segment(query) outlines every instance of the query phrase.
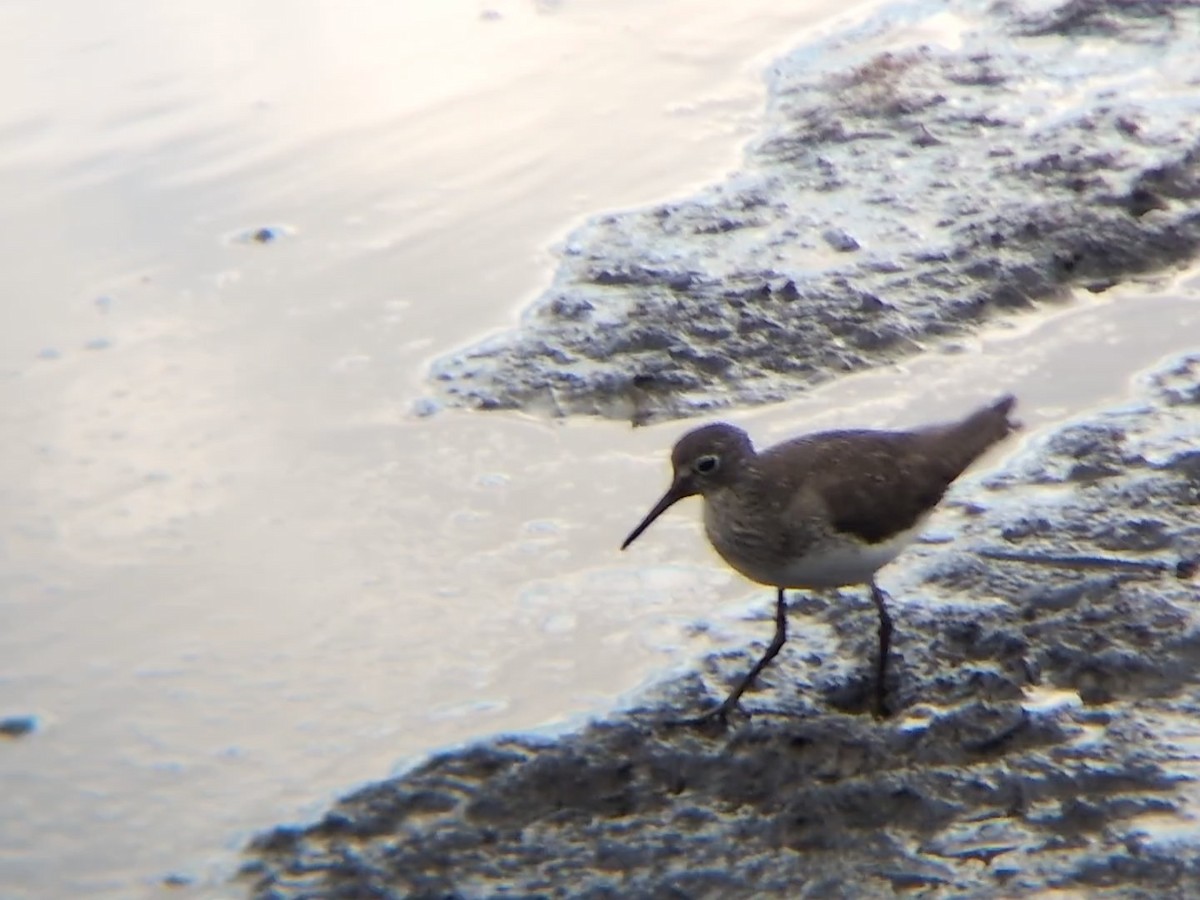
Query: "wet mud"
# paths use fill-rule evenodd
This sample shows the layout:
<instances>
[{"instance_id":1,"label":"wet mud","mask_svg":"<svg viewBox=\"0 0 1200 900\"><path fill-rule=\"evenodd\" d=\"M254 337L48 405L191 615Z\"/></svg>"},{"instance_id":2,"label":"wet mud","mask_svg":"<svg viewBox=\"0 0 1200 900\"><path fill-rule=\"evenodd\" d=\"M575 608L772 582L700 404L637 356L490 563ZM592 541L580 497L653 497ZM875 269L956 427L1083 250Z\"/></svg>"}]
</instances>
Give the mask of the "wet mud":
<instances>
[{"instance_id":1,"label":"wet mud","mask_svg":"<svg viewBox=\"0 0 1200 900\"><path fill-rule=\"evenodd\" d=\"M1189 565L1200 553L1200 353L1173 361L1144 380L1127 404L1035 436L1006 466L954 491L947 529L903 556L892 608L896 629L887 690L892 716L878 721L866 713L876 614L862 591L793 596L791 640L727 728L679 728L668 721L717 701L759 653L771 630L766 593L759 645L730 648L705 660L697 672L666 682L639 704L556 740L504 737L433 758L404 775L352 793L310 827L279 827L254 839L242 878L256 898L445 897L882 897L912 889L924 896L989 897L1031 896L1056 888L1115 896L1185 897L1200 894L1200 591Z\"/></svg>"},{"instance_id":2,"label":"wet mud","mask_svg":"<svg viewBox=\"0 0 1200 900\"><path fill-rule=\"evenodd\" d=\"M255 898L638 897L1008 897L1046 894L1181 898L1200 895L1200 586L1200 351L1168 362L1136 384L1123 404L1035 435L1003 466L956 486L937 532L887 570L895 625L885 720L868 715L876 617L864 591L791 595L791 638L727 728L675 728L669 721L717 702L760 653L771 632L769 590L750 642L733 644L621 710L560 738L504 737L433 757L401 776L354 791L312 825L276 827L251 841L239 883ZM591 413L639 422L782 398L838 374L894 360L987 320L1193 258L1200 234L1200 4L1074 1L1034 11L1018 3L894 4L864 27L794 51L771 70L767 135L748 151L744 171L688 200L595 219L567 238L554 283L514 330L437 361L432 374L442 401L484 409L518 408L556 415ZM956 27L958 48L896 47L895 33Z\"/></svg>"},{"instance_id":3,"label":"wet mud","mask_svg":"<svg viewBox=\"0 0 1200 900\"><path fill-rule=\"evenodd\" d=\"M748 148L742 169L693 197L595 218L566 238L553 282L513 329L436 361L430 379L441 402L481 409L521 409L554 416L583 413L641 422L699 414L723 406L776 401L840 374L900 359L991 319L1064 298L1075 288L1101 292L1126 278L1191 259L1200 245L1200 53L1200 7L1195 3L1079 0L1052 6L964 2L892 4L859 28L801 47L771 66L764 134ZM920 43L922 33L938 37L937 45Z\"/></svg>"}]
</instances>

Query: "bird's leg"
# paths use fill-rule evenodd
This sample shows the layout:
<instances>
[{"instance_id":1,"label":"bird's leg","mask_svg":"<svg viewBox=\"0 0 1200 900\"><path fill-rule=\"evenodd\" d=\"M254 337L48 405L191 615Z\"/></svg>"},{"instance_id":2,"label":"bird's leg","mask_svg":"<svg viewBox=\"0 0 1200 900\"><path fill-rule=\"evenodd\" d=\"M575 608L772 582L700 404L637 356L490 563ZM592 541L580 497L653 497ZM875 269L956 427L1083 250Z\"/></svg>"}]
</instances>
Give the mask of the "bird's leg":
<instances>
[{"instance_id":1,"label":"bird's leg","mask_svg":"<svg viewBox=\"0 0 1200 900\"><path fill-rule=\"evenodd\" d=\"M682 725L699 725L716 719L724 724L729 713L736 708L739 699L769 662L774 659L787 640L787 611L785 601L784 590L779 587L777 595L774 636L764 654L745 676L740 680L727 697L720 705L696 717L676 723Z\"/></svg>"},{"instance_id":2,"label":"bird's leg","mask_svg":"<svg viewBox=\"0 0 1200 900\"><path fill-rule=\"evenodd\" d=\"M886 608L884 595L872 578L869 584L872 599L878 611L880 623L878 632L879 642L873 709L875 716L881 718L886 716L888 712L885 702L886 692L886 679L887 663L893 629L893 624Z\"/></svg>"}]
</instances>

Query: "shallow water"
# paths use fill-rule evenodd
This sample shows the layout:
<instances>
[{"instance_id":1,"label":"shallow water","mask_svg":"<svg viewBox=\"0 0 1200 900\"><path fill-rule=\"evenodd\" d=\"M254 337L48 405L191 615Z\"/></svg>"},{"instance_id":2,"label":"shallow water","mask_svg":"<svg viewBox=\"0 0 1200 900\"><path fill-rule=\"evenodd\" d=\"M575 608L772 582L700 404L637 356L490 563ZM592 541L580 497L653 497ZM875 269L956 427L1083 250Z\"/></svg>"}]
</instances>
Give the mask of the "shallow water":
<instances>
[{"instance_id":1,"label":"shallow water","mask_svg":"<svg viewBox=\"0 0 1200 900\"><path fill-rule=\"evenodd\" d=\"M360 781L384 775L432 749L506 729L557 729L611 708L642 686L757 623L740 620L767 599L718 565L697 535L692 508L672 512L625 555L615 548L665 486L665 454L680 424L633 430L611 422L550 423L514 415L410 414L429 358L511 322L549 274L550 247L579 216L682 193L734 166L762 103L758 73L771 56L830 23L827 15L867 16L870 4L823 4L785 15L769 4L592 2L368 4L348 18L316 3L172 7L134 1L53 9L23 1L0 8L0 182L5 326L0 332L1 497L0 714L36 713L36 734L0 744L0 884L6 897L153 895L171 872L217 890L248 834L281 820L305 819ZM950 415L1006 389L1018 392L1029 430L1122 396L1129 378L1198 334L1200 275L1189 273L1032 313L904 365L852 377L784 405L731 415L763 442L819 426L912 423Z\"/></svg>"},{"instance_id":2,"label":"shallow water","mask_svg":"<svg viewBox=\"0 0 1200 900\"><path fill-rule=\"evenodd\" d=\"M312 813L331 797L426 750L501 727L527 727L596 709L658 667L677 637L666 599L695 578L598 565L587 516L558 496L592 475L565 470L554 455L580 433L511 417L408 418L428 357L505 324L548 274L550 245L581 215L682 191L732 167L760 112L762 65L832 13L861 15L867 4L821 4L781 14L771 4L474 2L365 3L348 16L323 3L209 3L197 8L129 1L104 5L9 3L0 8L0 222L5 321L0 337L2 544L0 714L36 713L38 733L0 746L0 880L5 896L129 896L171 874L218 879L252 830ZM579 584L637 601L576 609Z\"/></svg>"}]
</instances>

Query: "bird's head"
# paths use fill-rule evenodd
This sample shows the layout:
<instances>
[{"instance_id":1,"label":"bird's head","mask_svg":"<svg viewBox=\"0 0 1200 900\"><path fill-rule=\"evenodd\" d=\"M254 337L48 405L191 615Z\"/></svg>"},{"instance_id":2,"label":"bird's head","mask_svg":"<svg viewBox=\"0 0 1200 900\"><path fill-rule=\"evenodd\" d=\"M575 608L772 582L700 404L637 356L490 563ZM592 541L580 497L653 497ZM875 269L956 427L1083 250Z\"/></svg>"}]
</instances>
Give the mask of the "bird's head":
<instances>
[{"instance_id":1,"label":"bird's head","mask_svg":"<svg viewBox=\"0 0 1200 900\"><path fill-rule=\"evenodd\" d=\"M627 548L658 517L676 502L690 496L704 495L733 482L740 468L753 458L755 451L747 434L741 429L727 423L716 423L692 430L679 439L672 451L673 478L670 487L658 502L623 542L621 549Z\"/></svg>"}]
</instances>

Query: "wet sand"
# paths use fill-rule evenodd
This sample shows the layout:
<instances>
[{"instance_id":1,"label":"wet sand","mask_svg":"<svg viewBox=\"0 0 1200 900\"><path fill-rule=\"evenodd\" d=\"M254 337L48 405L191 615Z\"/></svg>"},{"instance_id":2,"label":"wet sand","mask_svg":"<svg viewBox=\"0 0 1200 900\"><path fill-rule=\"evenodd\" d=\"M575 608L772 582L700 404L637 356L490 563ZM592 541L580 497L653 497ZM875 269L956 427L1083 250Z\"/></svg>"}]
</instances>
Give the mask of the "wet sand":
<instances>
[{"instance_id":1,"label":"wet sand","mask_svg":"<svg viewBox=\"0 0 1200 900\"><path fill-rule=\"evenodd\" d=\"M1197 640L1194 612L1200 372L1194 350L1196 272L1172 273L1197 247L1195 101L1180 87L1200 77L1186 49L1200 22L1190 9L1170 20L1083 3L1038 12L965 4L956 48L899 47L863 60L857 37L876 28L893 37L904 9L935 22L942 13L918 3L888 8L877 23L801 48L773 67L769 124L737 174L689 198L593 219L567 237L553 283L513 330L437 360L432 373L441 398L484 411L516 407L552 417L589 412L638 424L771 400L832 380L809 397L862 396L868 403L838 409L836 424L888 422L907 395L902 423L944 419L1003 390L1019 395L1031 429L955 489L921 545L885 571L900 635L887 685L890 718L869 717L875 613L854 591L792 598L793 639L728 728L686 729L669 723L718 700L761 650L769 595L742 609L745 623L720 628L701 615L692 628L715 648L585 724L554 736L506 735L429 757L401 775L352 792L307 826L271 828L252 841L242 878L255 897L478 896L888 897L912 889L928 896L1006 897L1102 891L1115 896L1192 896L1200 887L1195 860ZM1144 355L1149 371L1105 373L1111 359L1131 360L1144 342L1178 341L1191 355ZM574 630L556 612L589 592L551 585L546 630ZM1117 284L1156 271L1157 290ZM1079 392L1111 399L1078 415ZM659 491L649 486L627 529Z\"/></svg>"},{"instance_id":2,"label":"wet sand","mask_svg":"<svg viewBox=\"0 0 1200 900\"><path fill-rule=\"evenodd\" d=\"M689 670L713 648L745 645L762 597L713 561L685 514L657 526L656 543L633 560L614 547L661 487L663 455L679 427L670 423L631 431L619 424L452 412L414 419L429 361L511 323L549 275L552 245L583 215L683 195L733 167L760 114L759 70L800 38L809 19L722 18L719 5L679 30L677 10L505 7L498 22L460 5L424 24L376 17L269 39L282 19L316 22L269 6L254 23L219 7L180 21L133 4L51 29L35 12L4 13L26 29L70 39L63 69L35 53L7 53L15 96L0 145L6 232L24 237L5 252L12 318L3 335L5 558L0 714L36 713L39 729L4 746L0 777L13 814L4 817L0 879L16 896L156 894L167 874L218 892L248 836L278 821L310 821L352 786L408 767L431 751L499 732L565 733L592 715L628 705L672 671ZM1195 329L1196 281L1184 274L1030 311L961 339L958 347L832 383L788 403L729 414L765 441L828 424L899 425L966 408L997 380L1020 393L1031 431L1127 395L1130 375L1185 347ZM419 33L481 63L436 83L395 62L396 41ZM278 241L247 240L261 227L278 228Z\"/></svg>"},{"instance_id":3,"label":"wet sand","mask_svg":"<svg viewBox=\"0 0 1200 900\"><path fill-rule=\"evenodd\" d=\"M497 19L476 2L365 3L350 17L317 3L174 7L131 1L101 6L6 4L0 12L0 190L5 325L0 331L0 554L0 715L36 715L34 733L0 743L0 883L5 897L160 895L164 875L181 874L205 897L220 893L250 835L278 820L306 820L351 786L488 730L551 726L602 706L680 657L683 636L669 582L647 600L640 570L614 565L580 503L611 504L586 492L564 504L569 484L557 459L594 460L598 430L555 429L523 418L411 420L429 358L507 324L550 272L550 246L581 216L687 191L733 166L762 109L762 66L829 14L865 15L866 3L779 13L772 4L496 3ZM550 588L592 576L599 594L623 599L575 618ZM263 227L279 232L268 244L249 239Z\"/></svg>"},{"instance_id":4,"label":"wet sand","mask_svg":"<svg viewBox=\"0 0 1200 900\"><path fill-rule=\"evenodd\" d=\"M878 721L866 713L872 692L875 613L860 590L794 595L789 615L794 636L727 727L679 727L676 717L717 701L757 654L748 635L622 708L555 740L515 735L434 756L404 775L355 791L306 828L274 828L254 841L243 878L255 897L482 896L888 897L909 889L940 898L1081 895L1188 897L1200 887L1196 858L1200 633L1194 611L1200 531L1192 516L1200 494L1200 356L1174 358L1139 381L1128 403L1040 432L1004 464L956 488L933 536L911 554L892 585L896 633L887 685L892 716ZM766 599L751 628L760 647L769 631Z\"/></svg>"}]
</instances>

